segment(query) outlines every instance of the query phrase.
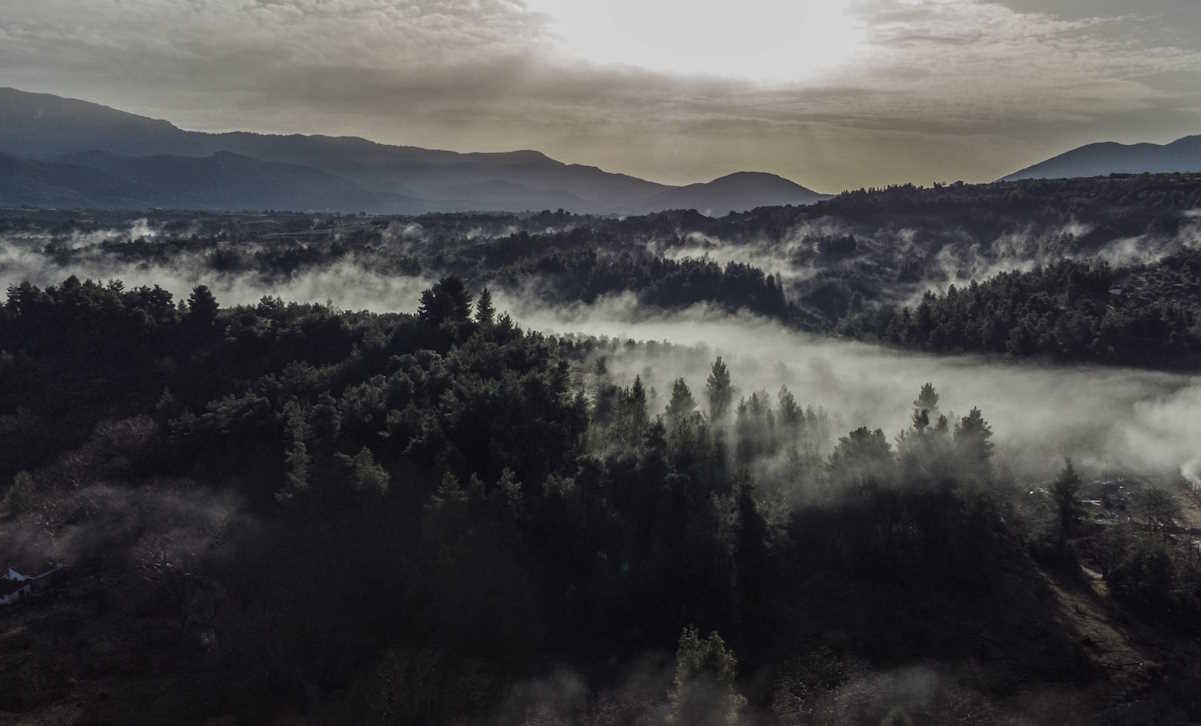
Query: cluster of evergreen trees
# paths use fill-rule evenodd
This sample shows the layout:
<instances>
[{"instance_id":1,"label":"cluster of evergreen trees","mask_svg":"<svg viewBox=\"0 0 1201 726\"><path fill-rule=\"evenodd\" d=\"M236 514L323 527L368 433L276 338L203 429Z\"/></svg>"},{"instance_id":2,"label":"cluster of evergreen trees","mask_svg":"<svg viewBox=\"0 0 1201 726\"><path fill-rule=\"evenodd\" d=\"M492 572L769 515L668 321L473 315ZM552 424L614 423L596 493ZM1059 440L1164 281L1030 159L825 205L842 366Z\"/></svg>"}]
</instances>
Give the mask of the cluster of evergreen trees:
<instances>
[{"instance_id":1,"label":"cluster of evergreen trees","mask_svg":"<svg viewBox=\"0 0 1201 726\"><path fill-rule=\"evenodd\" d=\"M1201 341L1194 304L1181 300L1145 300L1138 292L1140 277L1157 272L1158 268L1201 270L1201 255L1187 253L1119 277L1104 263L1087 263L1067 260L1026 272L1004 272L982 283L972 282L962 289L953 285L943 294L927 292L915 307L880 306L851 313L840 325L840 331L852 336L936 352L970 352L1004 353L1019 357L1037 355L1066 360L1084 360L1163 368L1194 368L1201 364Z\"/></svg>"},{"instance_id":2,"label":"cluster of evergreen trees","mask_svg":"<svg viewBox=\"0 0 1201 726\"><path fill-rule=\"evenodd\" d=\"M71 567L137 593L120 617L169 629L173 647L131 638L122 646L175 679L140 709L195 707L261 721L283 708L362 721L441 723L493 714L519 684L566 663L598 685L620 679L622 666L653 653L676 653L651 702L590 700L580 707L592 723L618 723L660 712L673 723L732 723L753 711L774 719L813 708L850 678L847 662L884 667L921 658L956 660L973 656L984 643L1004 649L1026 677L1054 679L1077 673L1079 657L1045 606L1045 593L1005 515L989 426L979 410L949 422L931 385L919 391L911 426L891 441L882 431L862 428L837 438L830 414L797 401L791 391L743 393L722 358L714 361L702 392L676 379L666 402L652 405L642 380L615 380L597 360L596 341L526 332L494 309L487 289L473 297L461 280L449 276L426 291L416 314L363 315L265 298L257 305L222 309L203 286L178 305L161 289L70 281L49 288L13 287L0 313L0 412L0 476L14 481L4 514L13 532L24 522L101 527L111 514L97 498L78 511L67 505L86 482L63 475L57 458L76 450L101 459L91 474L149 499L167 490L225 492L242 501L248 521L147 580L126 549L151 531L168 540L179 510L164 522L148 519L80 555ZM96 432L115 419L141 430L134 444L99 446ZM796 657L819 652L834 676L796 677ZM134 701L116 698L96 707L101 718L129 719ZM79 678L67 665L38 677ZM740 668L757 679L736 688Z\"/></svg>"},{"instance_id":3,"label":"cluster of evergreen trees","mask_svg":"<svg viewBox=\"0 0 1201 726\"><path fill-rule=\"evenodd\" d=\"M700 303L710 303L730 311L745 310L777 319L791 319L796 310L786 300L782 284L772 275L752 266L736 262L721 265L709 259L688 258L676 260L651 255L642 250L627 250L614 255L592 246L562 251L553 249L534 254L500 271L496 276L499 282L517 290L532 280L545 298L554 303L579 302L593 303L598 297L632 291L641 304L667 310L681 308Z\"/></svg>"}]
</instances>

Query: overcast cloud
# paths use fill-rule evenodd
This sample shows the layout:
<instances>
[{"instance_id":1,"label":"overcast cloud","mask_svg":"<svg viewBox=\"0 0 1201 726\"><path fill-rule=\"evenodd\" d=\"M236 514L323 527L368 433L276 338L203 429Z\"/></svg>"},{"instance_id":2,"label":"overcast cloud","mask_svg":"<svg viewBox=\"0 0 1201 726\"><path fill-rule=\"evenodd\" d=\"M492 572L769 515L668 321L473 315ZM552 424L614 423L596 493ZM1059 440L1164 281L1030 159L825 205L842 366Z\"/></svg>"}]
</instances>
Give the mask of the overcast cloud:
<instances>
[{"instance_id":1,"label":"overcast cloud","mask_svg":"<svg viewBox=\"0 0 1201 726\"><path fill-rule=\"evenodd\" d=\"M1134 6L1117 0L825 0L815 3L752 0L721 6L672 0L614 0L604 3L528 0L0 0L0 84L78 97L173 121L184 128L356 134L391 143L464 150L538 149L559 158L671 182L696 181L743 168L776 172L823 191L893 182L995 178L1071 146L1099 139L1165 141L1201 130L1201 5L1187 0L1146 0Z\"/></svg>"}]
</instances>

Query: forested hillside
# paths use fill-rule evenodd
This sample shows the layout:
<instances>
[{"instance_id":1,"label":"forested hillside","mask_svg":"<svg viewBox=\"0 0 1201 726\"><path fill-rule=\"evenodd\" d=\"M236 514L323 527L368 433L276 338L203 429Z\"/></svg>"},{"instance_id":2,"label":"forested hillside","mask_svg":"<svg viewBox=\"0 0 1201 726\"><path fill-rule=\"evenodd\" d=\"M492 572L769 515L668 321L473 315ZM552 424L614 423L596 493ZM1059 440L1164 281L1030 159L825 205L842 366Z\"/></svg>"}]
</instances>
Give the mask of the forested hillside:
<instances>
[{"instance_id":1,"label":"forested hillside","mask_svg":"<svg viewBox=\"0 0 1201 726\"><path fill-rule=\"evenodd\" d=\"M911 425L901 432L834 429L842 414L779 391L750 391L718 356L702 388L679 379L665 392L615 372L624 357L646 346L614 339L548 336L518 328L490 299L449 276L423 292L416 312L371 315L264 298L257 304L224 308L204 286L178 302L164 289L69 279L48 287L14 285L0 314L3 506L0 548L25 572L59 566L44 589L4 611L0 674L8 712L41 720L71 713L93 723L172 721L427 723L874 723L896 718L925 723L1084 723L1127 716L1170 722L1201 715L1195 653L1201 576L1195 548L1176 533L1187 518L1184 490L1132 480L1095 509L1089 484L1067 463L1056 482L1013 482L985 410L950 415L934 384L916 391ZM1098 623L1137 623L1137 633L1097 635ZM1079 562L1105 586L1095 593Z\"/></svg>"},{"instance_id":2,"label":"forested hillside","mask_svg":"<svg viewBox=\"0 0 1201 726\"><path fill-rule=\"evenodd\" d=\"M1088 360L1148 367L1198 369L1201 365L1201 338L1198 334L1197 308L1201 295L1201 250L1191 250L1118 273L1107 264L1064 261L1028 272L1003 272L979 285L975 281L960 289L953 285L942 295L926 292L917 307L883 307L851 313L838 328L847 335L930 351L1005 353L1018 357L1040 355L1065 360Z\"/></svg>"},{"instance_id":3,"label":"forested hillside","mask_svg":"<svg viewBox=\"0 0 1201 726\"><path fill-rule=\"evenodd\" d=\"M667 0L0 0L0 726L1201 726L1201 134L1201 0L760 0L732 3Z\"/></svg>"}]
</instances>

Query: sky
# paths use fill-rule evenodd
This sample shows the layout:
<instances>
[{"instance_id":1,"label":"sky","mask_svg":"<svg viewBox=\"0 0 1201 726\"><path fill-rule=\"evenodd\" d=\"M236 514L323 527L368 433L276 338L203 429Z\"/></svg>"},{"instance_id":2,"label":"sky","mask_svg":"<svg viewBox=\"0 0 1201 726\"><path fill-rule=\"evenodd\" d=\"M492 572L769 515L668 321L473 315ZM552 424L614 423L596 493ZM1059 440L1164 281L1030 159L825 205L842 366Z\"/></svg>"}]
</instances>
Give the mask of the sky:
<instances>
[{"instance_id":1,"label":"sky","mask_svg":"<svg viewBox=\"0 0 1201 726\"><path fill-rule=\"evenodd\" d=\"M732 3L673 0L0 0L0 85L81 98L174 122L185 129L357 135L388 143L469 151L536 149L560 159L670 183L701 181L739 170L771 171L823 192L901 182L982 181L996 178L1069 148L1096 140L1164 142L1201 131L1201 0L742 0Z\"/></svg>"}]
</instances>

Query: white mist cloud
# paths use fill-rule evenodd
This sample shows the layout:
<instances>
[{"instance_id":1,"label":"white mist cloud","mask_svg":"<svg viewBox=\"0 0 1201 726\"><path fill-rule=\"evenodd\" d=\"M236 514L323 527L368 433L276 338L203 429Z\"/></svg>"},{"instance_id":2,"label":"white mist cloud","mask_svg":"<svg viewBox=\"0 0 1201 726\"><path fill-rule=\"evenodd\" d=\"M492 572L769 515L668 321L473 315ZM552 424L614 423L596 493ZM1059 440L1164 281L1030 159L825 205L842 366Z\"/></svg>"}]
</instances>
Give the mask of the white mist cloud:
<instances>
[{"instance_id":1,"label":"white mist cloud","mask_svg":"<svg viewBox=\"0 0 1201 726\"><path fill-rule=\"evenodd\" d=\"M933 382L942 396L942 410L962 416L978 405L993 426L1001 452L1016 474L1034 477L1049 476L1067 455L1086 467L1168 475L1201 473L1201 377L1099 366L1047 366L979 356L932 356L804 334L750 314L732 315L703 304L673 314L641 309L633 293L603 298L594 304L547 307L530 294L494 291L497 310L510 312L523 326L551 333L580 334L670 343L674 345L625 349L609 361L610 370L631 380L638 374L659 392L662 406L673 379L683 376L699 398L713 357L725 356L741 395L763 390L772 396L786 384L803 405L820 406L837 415L842 428L881 427L891 435L908 426L914 398L923 383ZM253 304L266 294L297 302L332 303L336 308L382 312L416 310L421 292L433 282L426 278L383 275L351 260L272 281L253 273L221 274L206 269L201 258L178 257L169 265L129 264L98 255L85 255L61 267L24 245L0 245L0 287L28 280L39 285L58 284L69 275L97 279L121 279L129 286L157 284L182 297L196 284L208 284L222 304Z\"/></svg>"},{"instance_id":2,"label":"white mist cloud","mask_svg":"<svg viewBox=\"0 0 1201 726\"><path fill-rule=\"evenodd\" d=\"M611 358L608 369L629 379L640 374L663 395L673 379L682 375L698 396L715 355L724 355L742 396L762 389L773 395L786 384L802 404L811 404L839 414L843 427L881 427L891 436L909 425L913 401L923 383L932 382L942 396L942 409L962 416L977 405L992 424L1001 454L1016 474L1034 477L1052 476L1067 455L1085 467L1172 476L1196 464L1201 421L1201 377L1109 367L1036 365L978 356L930 356L804 334L748 314L732 316L703 305L675 314L640 313L632 294L604 299L594 305L548 310L521 300L497 296L497 305L531 328L560 333L578 333L627 339L669 342L682 347L654 353L636 348Z\"/></svg>"},{"instance_id":3,"label":"white mist cloud","mask_svg":"<svg viewBox=\"0 0 1201 726\"><path fill-rule=\"evenodd\" d=\"M372 271L368 265L351 260L344 260L330 266L306 269L287 277L271 278L252 272L223 273L209 269L202 255L177 255L168 263L128 263L94 250L74 257L66 264L58 264L34 250L13 244L0 244L0 290L27 281L41 287L59 284L72 275L82 280L120 280L128 287L159 285L178 299L184 299L196 285L207 285L222 305L254 305L264 296L280 297L286 301L323 304L329 302L341 309L377 312L414 311L422 292L434 282L428 278L383 274Z\"/></svg>"}]
</instances>

